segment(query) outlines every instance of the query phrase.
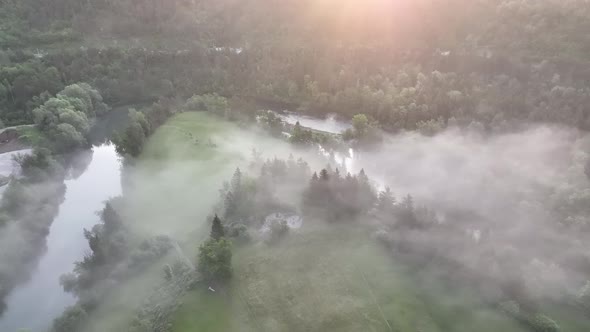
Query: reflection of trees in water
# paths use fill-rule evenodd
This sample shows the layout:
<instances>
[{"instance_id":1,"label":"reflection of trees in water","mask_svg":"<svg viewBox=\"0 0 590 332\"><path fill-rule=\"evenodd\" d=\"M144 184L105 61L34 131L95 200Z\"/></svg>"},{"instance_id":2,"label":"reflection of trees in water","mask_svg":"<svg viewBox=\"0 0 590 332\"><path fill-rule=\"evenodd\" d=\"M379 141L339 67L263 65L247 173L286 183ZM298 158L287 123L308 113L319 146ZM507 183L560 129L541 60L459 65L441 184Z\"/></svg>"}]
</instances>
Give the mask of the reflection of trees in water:
<instances>
[{"instance_id":1,"label":"reflection of trees in water","mask_svg":"<svg viewBox=\"0 0 590 332\"><path fill-rule=\"evenodd\" d=\"M68 157L66 161L67 179L77 179L85 172L92 161L94 151L91 149L87 149L78 151Z\"/></svg>"},{"instance_id":2,"label":"reflection of trees in water","mask_svg":"<svg viewBox=\"0 0 590 332\"><path fill-rule=\"evenodd\" d=\"M26 283L30 278L41 256L47 249L47 236L50 227L59 212L59 208L65 197L66 187L61 178L32 183L26 183L14 182L12 189L8 188L3 197L3 204L2 211L13 227L1 229L0 235L0 314L7 310L8 304L3 302L8 294L18 285ZM14 196L10 199L17 203L6 207L5 200L9 199L7 195Z\"/></svg>"}]
</instances>

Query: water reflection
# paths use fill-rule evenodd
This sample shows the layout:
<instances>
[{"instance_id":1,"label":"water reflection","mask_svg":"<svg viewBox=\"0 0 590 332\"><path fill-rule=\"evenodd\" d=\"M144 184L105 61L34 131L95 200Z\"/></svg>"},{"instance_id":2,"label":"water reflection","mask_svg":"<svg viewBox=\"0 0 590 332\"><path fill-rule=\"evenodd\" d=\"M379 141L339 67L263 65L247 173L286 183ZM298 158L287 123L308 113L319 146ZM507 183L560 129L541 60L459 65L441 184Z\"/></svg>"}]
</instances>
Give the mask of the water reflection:
<instances>
[{"instance_id":1,"label":"water reflection","mask_svg":"<svg viewBox=\"0 0 590 332\"><path fill-rule=\"evenodd\" d=\"M73 174L73 178L64 182L67 188L65 200L61 206L59 213L52 224L47 240L47 251L41 259L37 268L29 281L14 290L6 299L7 309L0 321L0 331L7 332L16 331L20 328L26 328L35 331L44 331L49 327L53 319L61 314L66 306L73 304L75 300L73 296L64 292L59 282L59 277L63 274L71 271L74 267L73 263L81 259L88 248L87 242L83 235L83 230L91 227L99 222L96 212L101 209L105 200L121 193L120 172L120 162L113 145L103 145L94 148L90 154L86 153L78 156L77 169Z\"/></svg>"},{"instance_id":2,"label":"water reflection","mask_svg":"<svg viewBox=\"0 0 590 332\"><path fill-rule=\"evenodd\" d=\"M329 115L326 119L322 119L305 115L289 112L285 112L279 115L283 121L293 125L297 122L299 122L301 126L317 130L335 134L338 134L347 129L351 128L351 124L347 122L337 120L334 115Z\"/></svg>"}]
</instances>

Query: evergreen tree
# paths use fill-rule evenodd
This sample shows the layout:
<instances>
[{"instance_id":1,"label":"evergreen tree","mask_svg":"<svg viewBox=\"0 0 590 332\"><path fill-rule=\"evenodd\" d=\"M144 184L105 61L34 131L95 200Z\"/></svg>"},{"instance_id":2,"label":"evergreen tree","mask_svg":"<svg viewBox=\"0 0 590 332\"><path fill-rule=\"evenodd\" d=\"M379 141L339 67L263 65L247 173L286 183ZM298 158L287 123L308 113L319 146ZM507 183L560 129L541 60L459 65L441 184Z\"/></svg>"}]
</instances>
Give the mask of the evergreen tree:
<instances>
[{"instance_id":1,"label":"evergreen tree","mask_svg":"<svg viewBox=\"0 0 590 332\"><path fill-rule=\"evenodd\" d=\"M210 237L215 240L219 240L223 237L225 236L224 228L219 217L216 214L213 220L212 225Z\"/></svg>"},{"instance_id":2,"label":"evergreen tree","mask_svg":"<svg viewBox=\"0 0 590 332\"><path fill-rule=\"evenodd\" d=\"M312 141L312 132L309 130L305 130L300 124L298 120L295 125L291 135L290 140L293 144L297 144L302 145L306 144Z\"/></svg>"},{"instance_id":3,"label":"evergreen tree","mask_svg":"<svg viewBox=\"0 0 590 332\"><path fill-rule=\"evenodd\" d=\"M236 198L232 192L233 191L229 191L225 194L224 203L224 218L226 219L230 219L236 214L237 210L237 205Z\"/></svg>"},{"instance_id":4,"label":"evergreen tree","mask_svg":"<svg viewBox=\"0 0 590 332\"><path fill-rule=\"evenodd\" d=\"M401 224L407 227L412 228L418 227L418 221L416 217L413 200L412 196L408 194L403 200L400 207L399 214L399 220Z\"/></svg>"},{"instance_id":5,"label":"evergreen tree","mask_svg":"<svg viewBox=\"0 0 590 332\"><path fill-rule=\"evenodd\" d=\"M241 169L237 168L236 169L232 178L231 183L231 190L235 193L233 194L238 195L241 193L242 177Z\"/></svg>"},{"instance_id":6,"label":"evergreen tree","mask_svg":"<svg viewBox=\"0 0 590 332\"><path fill-rule=\"evenodd\" d=\"M365 172L362 168L357 177L358 181L358 202L360 211L368 211L373 205L376 199L376 195L375 194L368 178Z\"/></svg>"},{"instance_id":7,"label":"evergreen tree","mask_svg":"<svg viewBox=\"0 0 590 332\"><path fill-rule=\"evenodd\" d=\"M337 167L334 173L334 179L337 181L341 180L340 179L340 172L338 168Z\"/></svg>"},{"instance_id":8,"label":"evergreen tree","mask_svg":"<svg viewBox=\"0 0 590 332\"><path fill-rule=\"evenodd\" d=\"M311 179L311 183L317 182L319 179L317 172L314 172Z\"/></svg>"},{"instance_id":9,"label":"evergreen tree","mask_svg":"<svg viewBox=\"0 0 590 332\"><path fill-rule=\"evenodd\" d=\"M327 169L322 169L320 172L319 179L322 181L328 181L330 177Z\"/></svg>"},{"instance_id":10,"label":"evergreen tree","mask_svg":"<svg viewBox=\"0 0 590 332\"><path fill-rule=\"evenodd\" d=\"M121 228L123 224L121 219L118 213L113 207L111 202L107 202L101 214L102 219L104 224L104 232L107 236L117 231Z\"/></svg>"},{"instance_id":11,"label":"evergreen tree","mask_svg":"<svg viewBox=\"0 0 590 332\"><path fill-rule=\"evenodd\" d=\"M377 204L377 208L382 212L389 212L393 210L395 203L395 198L392 193L389 187L386 187L385 190L380 192L378 198Z\"/></svg>"},{"instance_id":12,"label":"evergreen tree","mask_svg":"<svg viewBox=\"0 0 590 332\"><path fill-rule=\"evenodd\" d=\"M380 192L378 196L377 203L377 210L380 217L384 219L388 219L391 218L393 213L395 209L395 203L396 201L394 196L389 187L386 187L385 190Z\"/></svg>"}]
</instances>

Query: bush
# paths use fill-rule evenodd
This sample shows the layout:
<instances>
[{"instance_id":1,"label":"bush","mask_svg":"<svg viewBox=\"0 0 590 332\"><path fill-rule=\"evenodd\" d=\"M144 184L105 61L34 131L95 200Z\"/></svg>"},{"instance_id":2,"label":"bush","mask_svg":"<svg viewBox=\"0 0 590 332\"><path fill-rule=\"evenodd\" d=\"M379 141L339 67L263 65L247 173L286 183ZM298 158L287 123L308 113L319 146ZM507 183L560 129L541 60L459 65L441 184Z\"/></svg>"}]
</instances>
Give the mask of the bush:
<instances>
[{"instance_id":1,"label":"bush","mask_svg":"<svg viewBox=\"0 0 590 332\"><path fill-rule=\"evenodd\" d=\"M557 332L561 330L558 325L555 321L543 314L537 314L529 319L529 323L534 331L539 332Z\"/></svg>"},{"instance_id":2,"label":"bush","mask_svg":"<svg viewBox=\"0 0 590 332\"><path fill-rule=\"evenodd\" d=\"M507 301L500 303L499 308L504 312L514 317L518 317L520 314L520 308L519 304L515 301Z\"/></svg>"},{"instance_id":3,"label":"bush","mask_svg":"<svg viewBox=\"0 0 590 332\"><path fill-rule=\"evenodd\" d=\"M270 224L269 236L268 241L271 244L276 243L286 236L288 233L290 228L285 220L281 220L281 221L274 222Z\"/></svg>"},{"instance_id":4,"label":"bush","mask_svg":"<svg viewBox=\"0 0 590 332\"><path fill-rule=\"evenodd\" d=\"M79 330L82 327L88 316L85 310L79 305L68 307L65 311L61 316L54 320L51 332L71 332Z\"/></svg>"},{"instance_id":5,"label":"bush","mask_svg":"<svg viewBox=\"0 0 590 332\"><path fill-rule=\"evenodd\" d=\"M524 323L529 325L533 331L538 332L556 332L560 331L558 324L553 320L545 315L540 313L532 314L526 312L521 309L519 304L515 301L506 301L499 304L499 309L514 318Z\"/></svg>"},{"instance_id":6,"label":"bush","mask_svg":"<svg viewBox=\"0 0 590 332\"><path fill-rule=\"evenodd\" d=\"M227 235L231 238L240 243L246 243L250 241L251 239L247 226L241 223L234 223L227 228Z\"/></svg>"},{"instance_id":7,"label":"bush","mask_svg":"<svg viewBox=\"0 0 590 332\"><path fill-rule=\"evenodd\" d=\"M228 100L224 97L220 96L216 94L207 94L203 95L196 95L187 100L183 108L187 111L206 111L214 113L221 116L228 116L230 110Z\"/></svg>"},{"instance_id":8,"label":"bush","mask_svg":"<svg viewBox=\"0 0 590 332\"><path fill-rule=\"evenodd\" d=\"M65 169L54 159L49 149L39 148L34 150L32 154L26 155L19 155L14 158L21 168L22 175L29 181L36 182L45 180L53 176L63 174Z\"/></svg>"},{"instance_id":9,"label":"bush","mask_svg":"<svg viewBox=\"0 0 590 332\"><path fill-rule=\"evenodd\" d=\"M198 269L206 281L225 281L231 277L232 273L231 261L232 257L231 246L230 242L224 238L218 240L210 239L200 246L198 258Z\"/></svg>"}]
</instances>

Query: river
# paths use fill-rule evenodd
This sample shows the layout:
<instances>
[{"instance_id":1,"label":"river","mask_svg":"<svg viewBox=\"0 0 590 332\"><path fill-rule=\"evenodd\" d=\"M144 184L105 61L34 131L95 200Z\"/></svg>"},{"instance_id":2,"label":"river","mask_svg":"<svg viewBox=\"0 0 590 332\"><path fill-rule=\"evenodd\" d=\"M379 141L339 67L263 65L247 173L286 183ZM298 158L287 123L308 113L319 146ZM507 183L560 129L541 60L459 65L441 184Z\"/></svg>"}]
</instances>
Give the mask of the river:
<instances>
[{"instance_id":1,"label":"river","mask_svg":"<svg viewBox=\"0 0 590 332\"><path fill-rule=\"evenodd\" d=\"M352 127L350 123L341 121L336 119L335 115L330 115L324 119L319 118L286 111L281 113L276 113L281 117L283 121L292 125L296 124L296 122L299 122L301 126L328 133L339 134L343 132L343 131Z\"/></svg>"},{"instance_id":2,"label":"river","mask_svg":"<svg viewBox=\"0 0 590 332\"><path fill-rule=\"evenodd\" d=\"M75 303L76 299L70 294L64 292L59 282L59 277L63 274L71 272L74 267L74 262L81 260L89 248L83 233L84 228L88 229L99 222L99 218L96 212L102 209L104 201L121 193L120 168L120 161L113 145L107 144L93 147L90 162L84 172L76 177L65 181L67 189L64 202L60 206L59 213L52 224L47 239L47 251L40 259L39 263L30 280L16 288L12 292L6 299L7 308L0 320L0 332L14 332L21 328L29 329L33 332L43 332L47 330L54 318L60 315L67 306ZM87 154L80 158L88 158Z\"/></svg>"}]
</instances>

